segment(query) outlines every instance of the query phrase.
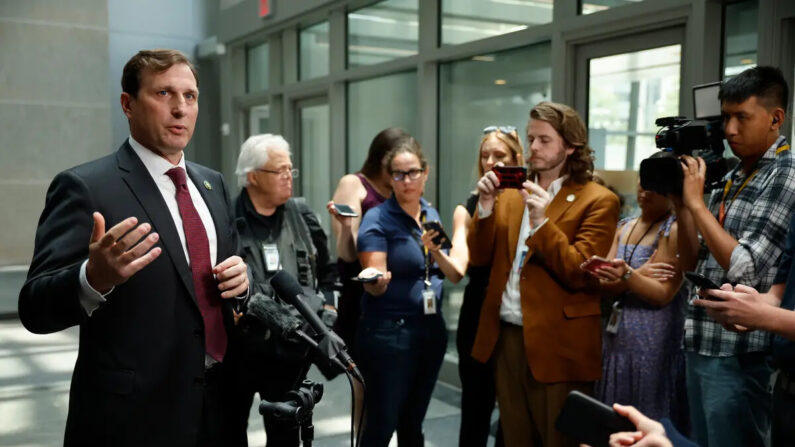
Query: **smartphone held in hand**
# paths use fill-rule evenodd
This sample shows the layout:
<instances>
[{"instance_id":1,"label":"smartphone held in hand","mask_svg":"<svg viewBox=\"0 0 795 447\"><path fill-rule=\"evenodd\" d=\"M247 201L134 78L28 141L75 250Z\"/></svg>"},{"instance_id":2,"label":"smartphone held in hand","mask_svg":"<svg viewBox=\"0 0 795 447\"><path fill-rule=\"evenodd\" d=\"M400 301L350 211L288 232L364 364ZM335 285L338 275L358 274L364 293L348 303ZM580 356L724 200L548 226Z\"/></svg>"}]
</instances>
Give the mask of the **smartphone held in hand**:
<instances>
[{"instance_id":1,"label":"smartphone held in hand","mask_svg":"<svg viewBox=\"0 0 795 447\"><path fill-rule=\"evenodd\" d=\"M584 270L589 272L596 273L599 268L608 267L612 265L611 261L605 258L597 256L593 256L579 266Z\"/></svg>"},{"instance_id":2,"label":"smartphone held in hand","mask_svg":"<svg viewBox=\"0 0 795 447\"><path fill-rule=\"evenodd\" d=\"M435 245L441 245L441 249L451 249L452 245L448 236L439 221L431 221L423 223L423 228L427 231L434 230L439 234L431 240Z\"/></svg>"},{"instance_id":3,"label":"smartphone held in hand","mask_svg":"<svg viewBox=\"0 0 795 447\"><path fill-rule=\"evenodd\" d=\"M334 203L333 206L336 210L340 216L349 217L358 217L358 215L350 206L342 204Z\"/></svg>"},{"instance_id":4,"label":"smartphone held in hand","mask_svg":"<svg viewBox=\"0 0 795 447\"><path fill-rule=\"evenodd\" d=\"M501 184L497 188L503 189L507 188L522 189L522 185L527 177L527 169L523 166L494 166L492 169Z\"/></svg>"}]
</instances>

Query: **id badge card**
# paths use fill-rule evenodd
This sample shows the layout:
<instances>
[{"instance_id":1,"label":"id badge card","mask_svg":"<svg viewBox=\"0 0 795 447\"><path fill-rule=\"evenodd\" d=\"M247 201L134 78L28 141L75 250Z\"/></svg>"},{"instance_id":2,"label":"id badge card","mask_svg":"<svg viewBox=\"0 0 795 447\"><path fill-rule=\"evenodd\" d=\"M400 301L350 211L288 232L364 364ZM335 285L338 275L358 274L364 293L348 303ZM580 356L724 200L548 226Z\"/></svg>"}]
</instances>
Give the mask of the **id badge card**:
<instances>
[{"instance_id":1,"label":"id badge card","mask_svg":"<svg viewBox=\"0 0 795 447\"><path fill-rule=\"evenodd\" d=\"M263 257L265 261L267 271L277 271L279 267L280 263L279 254L278 249L276 244L262 244Z\"/></svg>"},{"instance_id":2,"label":"id badge card","mask_svg":"<svg viewBox=\"0 0 795 447\"><path fill-rule=\"evenodd\" d=\"M618 334L619 329L622 317L623 309L619 301L613 303L611 314L605 329L606 332L614 335Z\"/></svg>"},{"instance_id":3,"label":"id badge card","mask_svg":"<svg viewBox=\"0 0 795 447\"><path fill-rule=\"evenodd\" d=\"M433 290L425 288L422 293L424 314L428 315L437 313L436 308L436 296Z\"/></svg>"}]
</instances>

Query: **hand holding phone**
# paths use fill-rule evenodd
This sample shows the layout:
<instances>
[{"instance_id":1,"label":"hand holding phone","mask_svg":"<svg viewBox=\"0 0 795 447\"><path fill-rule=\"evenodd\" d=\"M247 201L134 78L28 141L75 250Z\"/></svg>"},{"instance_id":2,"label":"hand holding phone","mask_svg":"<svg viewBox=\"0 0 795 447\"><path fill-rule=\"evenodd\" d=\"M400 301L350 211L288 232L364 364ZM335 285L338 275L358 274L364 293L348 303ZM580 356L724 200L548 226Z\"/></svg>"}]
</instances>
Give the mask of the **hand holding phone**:
<instances>
[{"instance_id":1,"label":"hand holding phone","mask_svg":"<svg viewBox=\"0 0 795 447\"><path fill-rule=\"evenodd\" d=\"M587 444L593 447L608 447L610 435L619 432L632 432L637 430L634 424L627 418L618 414L609 406L589 396L577 391L571 391L566 399L555 424L557 429L577 442Z\"/></svg>"},{"instance_id":2,"label":"hand holding phone","mask_svg":"<svg viewBox=\"0 0 795 447\"><path fill-rule=\"evenodd\" d=\"M333 207L337 212L340 216L349 217L358 217L358 214L349 206L344 204L338 203L333 203Z\"/></svg>"},{"instance_id":3,"label":"hand holding phone","mask_svg":"<svg viewBox=\"0 0 795 447\"><path fill-rule=\"evenodd\" d=\"M452 245L450 240L439 221L429 221L423 223L423 228L427 231L435 230L438 234L431 241L436 245L441 245L441 249L451 249Z\"/></svg>"},{"instance_id":4,"label":"hand holding phone","mask_svg":"<svg viewBox=\"0 0 795 447\"><path fill-rule=\"evenodd\" d=\"M692 282L695 285L701 289L720 289L720 286L714 283L714 282L702 275L692 271L686 271L684 274L686 278Z\"/></svg>"},{"instance_id":5,"label":"hand holding phone","mask_svg":"<svg viewBox=\"0 0 795 447\"><path fill-rule=\"evenodd\" d=\"M527 178L527 169L523 166L503 166L497 165L492 168L500 183L498 187L500 189L510 188L517 189L523 189L522 185Z\"/></svg>"},{"instance_id":6,"label":"hand holding phone","mask_svg":"<svg viewBox=\"0 0 795 447\"><path fill-rule=\"evenodd\" d=\"M580 265L580 268L591 273L597 273L597 270L601 268L606 267L612 266L611 261L605 258L598 256L594 255Z\"/></svg>"},{"instance_id":7,"label":"hand holding phone","mask_svg":"<svg viewBox=\"0 0 795 447\"><path fill-rule=\"evenodd\" d=\"M360 276L350 277L351 281L362 283L373 283L377 281L377 279L384 276L380 273L375 274L375 275L367 277L358 277Z\"/></svg>"}]
</instances>

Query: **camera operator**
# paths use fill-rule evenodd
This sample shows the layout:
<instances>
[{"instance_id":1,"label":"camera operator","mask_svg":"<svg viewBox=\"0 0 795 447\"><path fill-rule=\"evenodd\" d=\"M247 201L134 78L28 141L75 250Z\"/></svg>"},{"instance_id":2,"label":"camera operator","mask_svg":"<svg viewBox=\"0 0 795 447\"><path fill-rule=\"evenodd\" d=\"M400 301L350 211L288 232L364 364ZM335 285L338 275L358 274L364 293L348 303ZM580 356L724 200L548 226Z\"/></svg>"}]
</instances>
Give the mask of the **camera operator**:
<instances>
[{"instance_id":1,"label":"camera operator","mask_svg":"<svg viewBox=\"0 0 795 447\"><path fill-rule=\"evenodd\" d=\"M733 152L740 160L739 165L724 177L724 187L714 190L706 206L703 196L706 168L702 158L682 157L684 178L682 198L675 200L679 225L679 254L683 270L694 270L718 284L730 282L748 284L765 291L774 283L790 217L795 206L795 167L789 146L779 130L784 121L788 91L781 71L772 67L756 67L745 71L724 83L719 91L725 136ZM767 359L770 338L769 334L758 332L740 334L726 330L701 308L689 305L685 327L685 343L688 391L694 438L701 446L764 446L769 438L771 400L768 385L772 371Z\"/></svg>"},{"instance_id":2,"label":"camera operator","mask_svg":"<svg viewBox=\"0 0 795 447\"><path fill-rule=\"evenodd\" d=\"M333 301L333 285L336 279L336 268L330 261L326 235L313 211L300 199L292 199L292 183L299 173L292 165L288 143L279 135L266 134L251 136L242 146L236 170L239 184L243 189L235 204L238 231L252 278L252 293L262 293L269 297L275 296L268 280L282 269L296 278L306 292L305 299L315 298L315 302L309 303L312 308L326 313L324 320L330 327L336 314L329 306ZM266 342L261 332L244 329L261 326L252 315L237 315L239 332L230 341L229 355L232 387L228 405L230 430L229 445L247 446L246 428L254 393L259 392L260 398L272 401L280 401L303 380L308 368L307 349L305 345L271 337ZM299 446L298 428L266 415L263 416L268 446ZM321 296L325 296L326 310Z\"/></svg>"}]
</instances>

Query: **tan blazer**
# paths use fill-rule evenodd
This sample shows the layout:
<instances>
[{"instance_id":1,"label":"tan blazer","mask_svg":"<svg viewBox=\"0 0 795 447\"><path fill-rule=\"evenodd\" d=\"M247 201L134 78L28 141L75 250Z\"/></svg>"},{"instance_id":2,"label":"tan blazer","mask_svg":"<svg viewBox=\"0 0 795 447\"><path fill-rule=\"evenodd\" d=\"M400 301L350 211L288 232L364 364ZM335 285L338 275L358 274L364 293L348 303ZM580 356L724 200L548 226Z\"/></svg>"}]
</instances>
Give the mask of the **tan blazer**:
<instances>
[{"instance_id":1,"label":"tan blazer","mask_svg":"<svg viewBox=\"0 0 795 447\"><path fill-rule=\"evenodd\" d=\"M585 291L594 283L578 266L592 255L605 256L609 251L619 215L619 200L615 194L592 181L582 185L574 183L562 187L546 210L548 221L527 241L528 251L521 273L520 288L525 351L531 372L536 380L545 383L598 380L601 374L601 339L599 294ZM468 238L471 265L492 265L486 296L482 306L478 330L472 353L475 359L485 363L491 356L499 336L501 299L515 257L524 207L523 199L518 190L505 190L497 199L492 214L481 220L475 215L471 223Z\"/></svg>"}]
</instances>

